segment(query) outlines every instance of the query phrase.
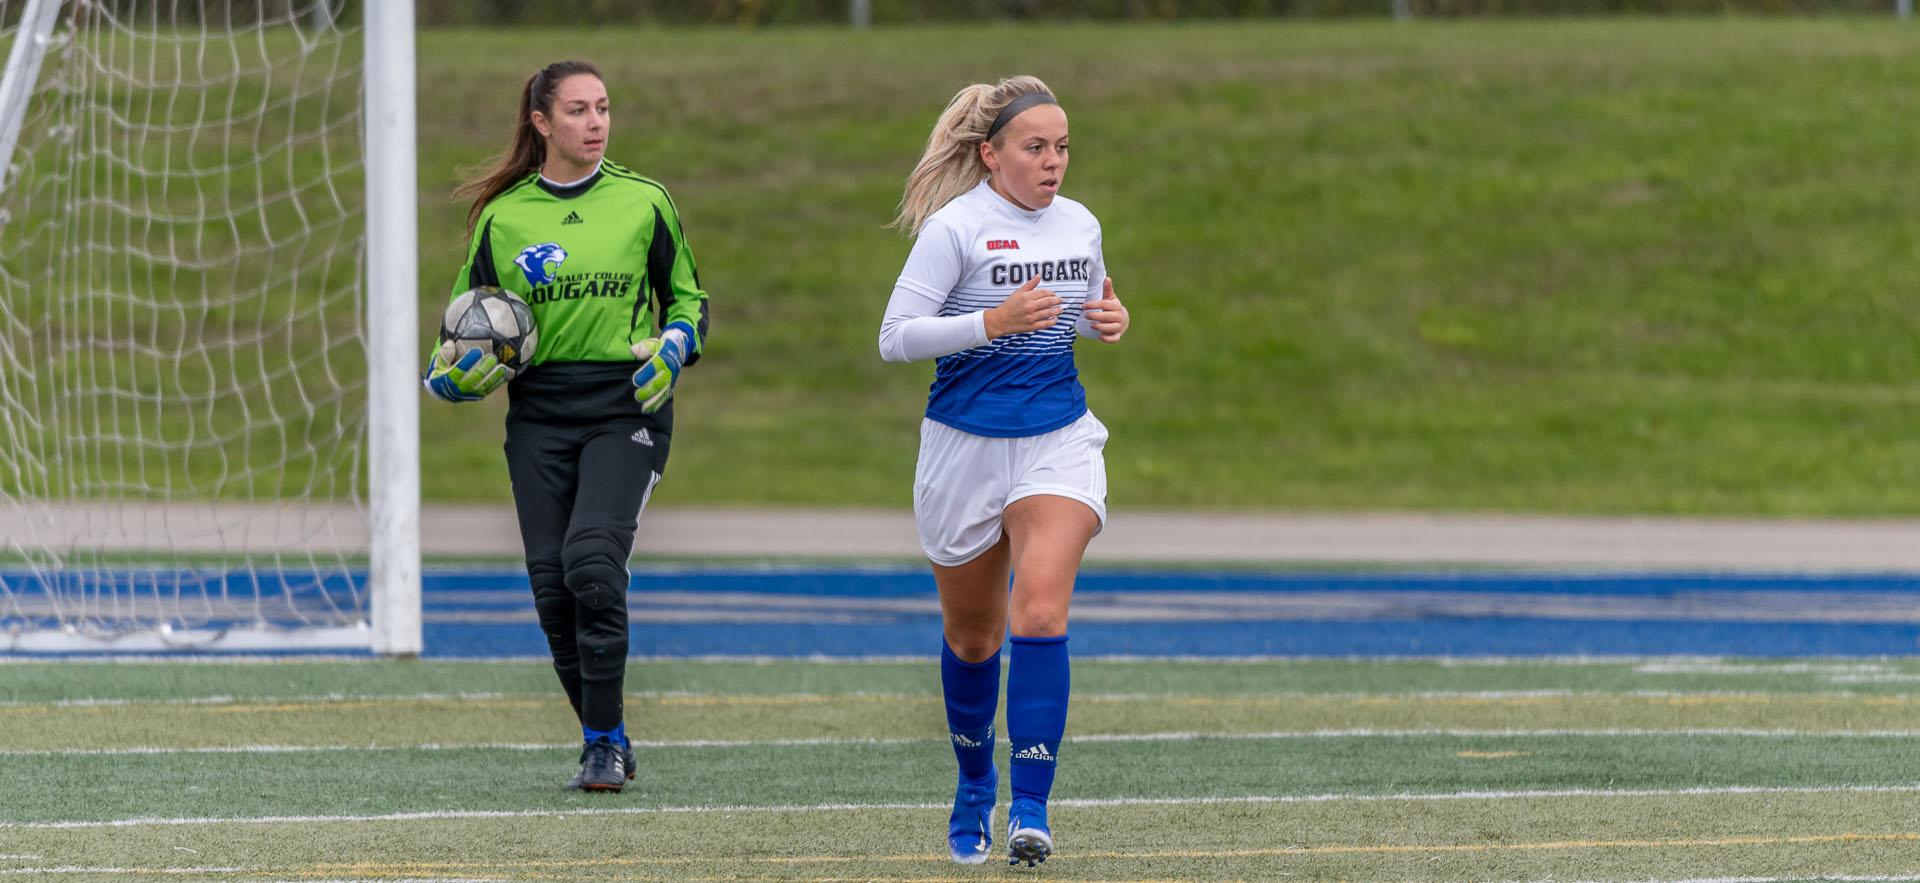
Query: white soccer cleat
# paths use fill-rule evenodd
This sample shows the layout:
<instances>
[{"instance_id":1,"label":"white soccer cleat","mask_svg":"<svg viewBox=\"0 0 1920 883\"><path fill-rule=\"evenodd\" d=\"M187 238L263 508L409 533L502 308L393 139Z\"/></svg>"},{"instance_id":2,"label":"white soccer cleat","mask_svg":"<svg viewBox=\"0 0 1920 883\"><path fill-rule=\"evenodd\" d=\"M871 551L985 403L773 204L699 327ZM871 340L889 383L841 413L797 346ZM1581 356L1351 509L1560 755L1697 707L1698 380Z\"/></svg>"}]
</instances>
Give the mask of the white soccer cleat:
<instances>
[{"instance_id":1,"label":"white soccer cleat","mask_svg":"<svg viewBox=\"0 0 1920 883\"><path fill-rule=\"evenodd\" d=\"M1037 808L1029 805L1010 809L1008 841L1010 865L1017 865L1024 861L1030 867L1043 862L1055 851L1044 808Z\"/></svg>"}]
</instances>

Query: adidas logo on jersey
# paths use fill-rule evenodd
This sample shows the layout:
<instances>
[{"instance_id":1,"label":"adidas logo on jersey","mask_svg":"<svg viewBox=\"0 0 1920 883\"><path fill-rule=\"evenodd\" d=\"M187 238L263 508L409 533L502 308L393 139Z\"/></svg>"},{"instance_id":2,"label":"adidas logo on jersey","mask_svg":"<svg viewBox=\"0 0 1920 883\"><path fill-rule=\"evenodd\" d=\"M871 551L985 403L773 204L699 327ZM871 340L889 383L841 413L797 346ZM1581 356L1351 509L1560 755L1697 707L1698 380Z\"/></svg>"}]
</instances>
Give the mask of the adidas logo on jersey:
<instances>
[{"instance_id":1,"label":"adidas logo on jersey","mask_svg":"<svg viewBox=\"0 0 1920 883\"><path fill-rule=\"evenodd\" d=\"M577 212L570 212L561 223L563 225L569 225L583 223L583 219L579 216Z\"/></svg>"},{"instance_id":2,"label":"adidas logo on jersey","mask_svg":"<svg viewBox=\"0 0 1920 883\"><path fill-rule=\"evenodd\" d=\"M1030 747L1014 753L1012 759L1023 759L1051 763L1055 762L1055 757L1049 753L1044 743L1037 743Z\"/></svg>"},{"instance_id":3,"label":"adidas logo on jersey","mask_svg":"<svg viewBox=\"0 0 1920 883\"><path fill-rule=\"evenodd\" d=\"M651 438L649 431L644 427L636 432L630 437L632 441L645 446L654 446L654 442Z\"/></svg>"}]
</instances>

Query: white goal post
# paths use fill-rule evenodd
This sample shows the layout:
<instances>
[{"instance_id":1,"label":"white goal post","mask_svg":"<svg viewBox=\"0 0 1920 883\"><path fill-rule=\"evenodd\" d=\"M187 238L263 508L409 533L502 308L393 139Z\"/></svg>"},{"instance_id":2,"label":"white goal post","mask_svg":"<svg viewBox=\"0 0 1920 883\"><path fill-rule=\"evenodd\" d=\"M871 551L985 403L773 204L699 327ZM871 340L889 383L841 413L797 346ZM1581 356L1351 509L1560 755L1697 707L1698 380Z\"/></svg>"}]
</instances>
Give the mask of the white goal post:
<instances>
[{"instance_id":1,"label":"white goal post","mask_svg":"<svg viewBox=\"0 0 1920 883\"><path fill-rule=\"evenodd\" d=\"M0 653L352 650L407 657L423 650L420 591L414 43L413 3L309 0L0 0L0 43L8 60L0 84Z\"/></svg>"},{"instance_id":2,"label":"white goal post","mask_svg":"<svg viewBox=\"0 0 1920 883\"><path fill-rule=\"evenodd\" d=\"M422 649L418 388L414 382L416 305L418 293L417 249L414 17L413 2L373 2L366 11L366 125L369 294L368 343L371 465L371 563L373 650L386 655L417 655Z\"/></svg>"}]
</instances>

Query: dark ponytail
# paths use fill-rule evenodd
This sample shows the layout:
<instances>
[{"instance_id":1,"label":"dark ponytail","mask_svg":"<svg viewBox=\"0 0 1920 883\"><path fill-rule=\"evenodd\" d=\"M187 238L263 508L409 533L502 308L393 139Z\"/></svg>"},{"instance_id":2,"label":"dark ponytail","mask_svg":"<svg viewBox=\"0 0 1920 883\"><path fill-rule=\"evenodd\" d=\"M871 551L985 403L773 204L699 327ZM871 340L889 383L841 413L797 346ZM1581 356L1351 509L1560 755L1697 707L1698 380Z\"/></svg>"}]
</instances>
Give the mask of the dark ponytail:
<instances>
[{"instance_id":1,"label":"dark ponytail","mask_svg":"<svg viewBox=\"0 0 1920 883\"><path fill-rule=\"evenodd\" d=\"M518 115L510 147L491 164L491 169L481 176L463 184L453 192L456 199L474 197L467 220L470 236L486 205L515 183L544 166L546 145L543 137L531 122L531 112L538 111L551 118L553 98L560 82L574 75L587 74L605 81L600 71L591 61L569 60L550 64L530 76L520 91Z\"/></svg>"}]
</instances>

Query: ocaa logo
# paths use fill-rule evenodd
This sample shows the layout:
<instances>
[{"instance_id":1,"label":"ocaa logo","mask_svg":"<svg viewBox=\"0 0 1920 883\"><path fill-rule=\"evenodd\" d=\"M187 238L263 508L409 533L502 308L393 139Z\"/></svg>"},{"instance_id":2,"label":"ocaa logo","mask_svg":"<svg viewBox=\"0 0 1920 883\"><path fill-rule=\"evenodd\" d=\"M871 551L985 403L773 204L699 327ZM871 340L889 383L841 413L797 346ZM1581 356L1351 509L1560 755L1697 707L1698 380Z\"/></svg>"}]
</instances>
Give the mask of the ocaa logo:
<instances>
[{"instance_id":1,"label":"ocaa logo","mask_svg":"<svg viewBox=\"0 0 1920 883\"><path fill-rule=\"evenodd\" d=\"M568 257L568 253L556 243L550 242L527 247L519 254L514 262L521 270L529 285L537 286L553 281L557 269Z\"/></svg>"}]
</instances>

